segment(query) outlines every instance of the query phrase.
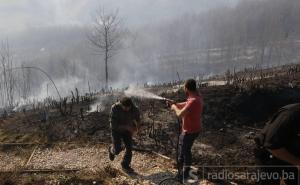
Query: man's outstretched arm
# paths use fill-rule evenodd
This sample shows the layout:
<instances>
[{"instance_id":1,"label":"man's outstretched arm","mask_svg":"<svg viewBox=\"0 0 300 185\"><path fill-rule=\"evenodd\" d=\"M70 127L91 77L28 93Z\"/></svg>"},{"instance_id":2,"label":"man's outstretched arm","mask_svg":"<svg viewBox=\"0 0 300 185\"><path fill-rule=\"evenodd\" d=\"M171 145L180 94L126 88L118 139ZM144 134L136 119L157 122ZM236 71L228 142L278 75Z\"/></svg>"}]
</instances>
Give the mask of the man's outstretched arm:
<instances>
[{"instance_id":1,"label":"man's outstretched arm","mask_svg":"<svg viewBox=\"0 0 300 185\"><path fill-rule=\"evenodd\" d=\"M175 104L174 103L171 107L171 111L172 109L178 117L183 117L187 114L189 109L188 108L190 107L186 106L181 109Z\"/></svg>"},{"instance_id":2,"label":"man's outstretched arm","mask_svg":"<svg viewBox=\"0 0 300 185\"><path fill-rule=\"evenodd\" d=\"M270 150L272 154L272 155L281 160L288 162L289 164L297 166L299 169L300 165L300 159L298 158L294 155L284 148L280 148L278 149L274 149Z\"/></svg>"}]
</instances>

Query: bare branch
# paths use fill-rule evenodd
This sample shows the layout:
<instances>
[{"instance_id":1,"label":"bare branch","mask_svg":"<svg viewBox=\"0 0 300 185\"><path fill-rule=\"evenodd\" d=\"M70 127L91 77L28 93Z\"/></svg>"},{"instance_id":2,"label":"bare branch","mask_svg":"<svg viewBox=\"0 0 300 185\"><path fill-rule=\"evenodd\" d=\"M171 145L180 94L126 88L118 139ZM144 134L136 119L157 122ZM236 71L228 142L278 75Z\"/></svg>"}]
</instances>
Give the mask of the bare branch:
<instances>
[{"instance_id":1,"label":"bare branch","mask_svg":"<svg viewBox=\"0 0 300 185\"><path fill-rule=\"evenodd\" d=\"M119 13L118 10L114 11L115 12L107 13L104 8L105 7L100 7L96 12L96 16L95 16L90 34L87 35L87 38L90 43L97 52L103 54L104 56L106 78L106 82L105 87L108 88L108 66L107 66L110 61L111 58L116 54L118 50L122 48L122 42L125 31L122 27L122 21L119 17Z\"/></svg>"}]
</instances>

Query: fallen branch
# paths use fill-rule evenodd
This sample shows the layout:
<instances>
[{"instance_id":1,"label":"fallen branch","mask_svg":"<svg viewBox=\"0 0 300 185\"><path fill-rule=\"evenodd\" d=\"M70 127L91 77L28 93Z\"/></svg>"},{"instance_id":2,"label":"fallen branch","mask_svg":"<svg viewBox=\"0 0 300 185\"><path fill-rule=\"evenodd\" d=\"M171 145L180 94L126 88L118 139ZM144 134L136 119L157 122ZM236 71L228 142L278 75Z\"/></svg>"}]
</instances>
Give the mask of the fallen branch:
<instances>
[{"instance_id":1,"label":"fallen branch","mask_svg":"<svg viewBox=\"0 0 300 185\"><path fill-rule=\"evenodd\" d=\"M49 142L45 143L0 143L0 146L19 146L34 145L49 145L64 144L100 144L109 145L109 143L105 142L94 142L88 143L72 142Z\"/></svg>"},{"instance_id":2,"label":"fallen branch","mask_svg":"<svg viewBox=\"0 0 300 185\"><path fill-rule=\"evenodd\" d=\"M167 160L172 160L170 161L174 160L169 157L159 153L152 151L151 153L156 155Z\"/></svg>"},{"instance_id":3,"label":"fallen branch","mask_svg":"<svg viewBox=\"0 0 300 185\"><path fill-rule=\"evenodd\" d=\"M132 150L140 152L144 152L151 153L152 151L153 150L139 148L135 147L133 147Z\"/></svg>"},{"instance_id":4,"label":"fallen branch","mask_svg":"<svg viewBox=\"0 0 300 185\"><path fill-rule=\"evenodd\" d=\"M27 167L30 162L32 158L33 157L35 152L38 147L39 146L35 146L35 147L30 156L25 164L25 167L26 165Z\"/></svg>"},{"instance_id":5,"label":"fallen branch","mask_svg":"<svg viewBox=\"0 0 300 185\"><path fill-rule=\"evenodd\" d=\"M48 173L63 172L73 172L80 171L80 169L24 169L17 172L20 173ZM0 175L2 173L14 173L17 171L13 170L8 170L6 171L0 171Z\"/></svg>"},{"instance_id":6,"label":"fallen branch","mask_svg":"<svg viewBox=\"0 0 300 185\"><path fill-rule=\"evenodd\" d=\"M145 152L153 154L165 159L170 160L174 160L169 157L164 155L148 149L144 149L133 147L133 150L136 151L141 152Z\"/></svg>"},{"instance_id":7,"label":"fallen branch","mask_svg":"<svg viewBox=\"0 0 300 185\"><path fill-rule=\"evenodd\" d=\"M0 143L0 146L19 146L32 145L36 145L40 143Z\"/></svg>"}]
</instances>

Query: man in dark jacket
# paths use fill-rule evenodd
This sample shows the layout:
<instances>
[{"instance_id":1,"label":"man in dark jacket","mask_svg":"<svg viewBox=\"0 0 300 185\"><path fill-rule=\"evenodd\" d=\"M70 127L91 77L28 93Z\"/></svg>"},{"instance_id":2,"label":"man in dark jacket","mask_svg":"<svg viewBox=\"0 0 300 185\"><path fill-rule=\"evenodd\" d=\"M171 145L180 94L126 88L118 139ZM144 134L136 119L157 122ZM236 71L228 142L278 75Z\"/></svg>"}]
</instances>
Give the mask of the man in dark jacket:
<instances>
[{"instance_id":1,"label":"man in dark jacket","mask_svg":"<svg viewBox=\"0 0 300 185\"><path fill-rule=\"evenodd\" d=\"M133 172L133 170L130 166L131 161L132 157L132 137L135 132L137 132L139 126L140 120L140 114L138 109L133 103L131 99L127 97L123 97L120 101L116 103L112 106L110 118L110 122L112 141L112 145L109 149L109 157L112 162L117 154L118 155L122 150L121 145L122 139L126 149L125 154L121 163L122 169L128 172Z\"/></svg>"},{"instance_id":2,"label":"man in dark jacket","mask_svg":"<svg viewBox=\"0 0 300 185\"><path fill-rule=\"evenodd\" d=\"M260 185L278 185L282 179L288 185L299 185L300 148L300 103L296 104L292 104L281 108L269 121L261 132L255 139L257 146L255 153L256 161L258 165L262 166L261 171L270 174L278 173L280 178L276 178L262 179L257 183Z\"/></svg>"}]
</instances>

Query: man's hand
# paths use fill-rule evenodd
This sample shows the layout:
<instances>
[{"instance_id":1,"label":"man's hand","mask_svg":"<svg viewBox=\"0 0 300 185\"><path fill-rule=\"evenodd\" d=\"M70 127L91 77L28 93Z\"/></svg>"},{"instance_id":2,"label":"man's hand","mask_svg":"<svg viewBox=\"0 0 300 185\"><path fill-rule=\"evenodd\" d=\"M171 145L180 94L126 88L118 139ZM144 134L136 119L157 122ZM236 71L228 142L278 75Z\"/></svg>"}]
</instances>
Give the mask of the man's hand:
<instances>
[{"instance_id":1,"label":"man's hand","mask_svg":"<svg viewBox=\"0 0 300 185\"><path fill-rule=\"evenodd\" d=\"M175 111L177 108L178 107L174 104L173 104L170 106L171 110Z\"/></svg>"},{"instance_id":2,"label":"man's hand","mask_svg":"<svg viewBox=\"0 0 300 185\"><path fill-rule=\"evenodd\" d=\"M135 135L138 135L140 132L139 128L136 128Z\"/></svg>"},{"instance_id":3,"label":"man's hand","mask_svg":"<svg viewBox=\"0 0 300 185\"><path fill-rule=\"evenodd\" d=\"M166 103L168 107L170 107L177 102L173 101L175 100L166 99Z\"/></svg>"},{"instance_id":4,"label":"man's hand","mask_svg":"<svg viewBox=\"0 0 300 185\"><path fill-rule=\"evenodd\" d=\"M122 132L127 132L131 134L129 135L134 135L137 131L138 130L137 127L133 126L123 125L125 126L120 126L119 125L118 130Z\"/></svg>"},{"instance_id":5,"label":"man's hand","mask_svg":"<svg viewBox=\"0 0 300 185\"><path fill-rule=\"evenodd\" d=\"M134 135L138 133L138 128L137 127L133 127L130 131L132 136L133 135Z\"/></svg>"}]
</instances>

